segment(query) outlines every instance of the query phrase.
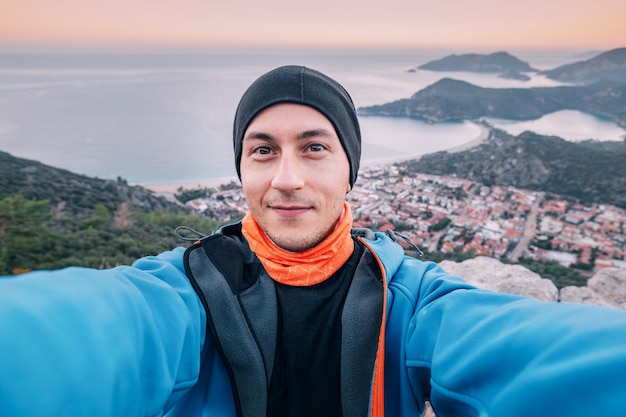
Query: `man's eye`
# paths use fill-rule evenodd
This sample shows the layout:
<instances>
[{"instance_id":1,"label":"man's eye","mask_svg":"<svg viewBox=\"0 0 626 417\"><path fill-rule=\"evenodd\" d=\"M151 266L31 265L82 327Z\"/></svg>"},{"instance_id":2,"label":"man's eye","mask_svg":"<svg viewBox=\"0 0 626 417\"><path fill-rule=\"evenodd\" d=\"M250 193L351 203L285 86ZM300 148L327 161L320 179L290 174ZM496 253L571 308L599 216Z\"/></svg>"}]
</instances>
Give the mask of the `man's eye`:
<instances>
[{"instance_id":1,"label":"man's eye","mask_svg":"<svg viewBox=\"0 0 626 417\"><path fill-rule=\"evenodd\" d=\"M272 151L270 147L264 146L259 147L255 148L253 153L255 154L264 155L268 155L272 153Z\"/></svg>"},{"instance_id":2,"label":"man's eye","mask_svg":"<svg viewBox=\"0 0 626 417\"><path fill-rule=\"evenodd\" d=\"M324 150L324 146L323 146L319 144L311 144L309 147L310 150L314 152L319 152Z\"/></svg>"}]
</instances>

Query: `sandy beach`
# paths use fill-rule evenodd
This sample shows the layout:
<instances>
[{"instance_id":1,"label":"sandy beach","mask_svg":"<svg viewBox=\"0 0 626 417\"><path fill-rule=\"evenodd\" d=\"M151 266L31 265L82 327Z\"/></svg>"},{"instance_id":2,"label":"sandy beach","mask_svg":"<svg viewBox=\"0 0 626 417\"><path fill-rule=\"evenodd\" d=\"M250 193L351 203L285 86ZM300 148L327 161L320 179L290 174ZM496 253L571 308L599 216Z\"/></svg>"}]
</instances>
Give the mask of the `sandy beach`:
<instances>
[{"instance_id":1,"label":"sandy beach","mask_svg":"<svg viewBox=\"0 0 626 417\"><path fill-rule=\"evenodd\" d=\"M234 177L212 178L204 180L198 180L182 182L153 184L138 184L152 191L162 193L176 193L180 188L185 189L211 188L218 187L223 184L227 184L234 181L239 184L239 180L235 175ZM479 135L472 140L462 145L445 150L448 152L460 152L471 148L477 146L488 139L491 131L487 126L477 123L477 125L480 129ZM377 160L365 161L361 163L361 168L390 164L418 158L422 155L417 155L406 155L390 158Z\"/></svg>"},{"instance_id":2,"label":"sandy beach","mask_svg":"<svg viewBox=\"0 0 626 417\"><path fill-rule=\"evenodd\" d=\"M221 186L219 185L227 184L234 181L234 182L239 183L239 179L235 175L234 177L214 178L203 180L188 181L184 182L152 184L137 184L155 192L172 193L176 193L180 188L184 189L213 188Z\"/></svg>"},{"instance_id":3,"label":"sandy beach","mask_svg":"<svg viewBox=\"0 0 626 417\"><path fill-rule=\"evenodd\" d=\"M479 145L489 138L491 131L488 127L480 123L475 123L480 129L479 135L472 140L461 145L444 150L451 153L464 151ZM395 163L420 158L423 154L412 154L388 158L361 162L361 167L376 166Z\"/></svg>"}]
</instances>

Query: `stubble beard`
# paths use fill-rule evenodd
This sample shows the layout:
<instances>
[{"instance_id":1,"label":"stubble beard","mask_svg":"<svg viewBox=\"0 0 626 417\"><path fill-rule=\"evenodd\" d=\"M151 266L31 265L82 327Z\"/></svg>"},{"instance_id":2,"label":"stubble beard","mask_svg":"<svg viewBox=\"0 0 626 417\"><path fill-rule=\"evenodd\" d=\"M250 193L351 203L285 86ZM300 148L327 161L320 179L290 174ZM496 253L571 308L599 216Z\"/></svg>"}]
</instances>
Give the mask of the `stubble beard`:
<instances>
[{"instance_id":1,"label":"stubble beard","mask_svg":"<svg viewBox=\"0 0 626 417\"><path fill-rule=\"evenodd\" d=\"M266 231L267 235L272 242L282 249L291 252L303 252L316 246L329 236L334 227L331 227L328 231L324 232L317 230L312 233L303 239L299 238L290 239L283 236L276 235L270 232Z\"/></svg>"}]
</instances>

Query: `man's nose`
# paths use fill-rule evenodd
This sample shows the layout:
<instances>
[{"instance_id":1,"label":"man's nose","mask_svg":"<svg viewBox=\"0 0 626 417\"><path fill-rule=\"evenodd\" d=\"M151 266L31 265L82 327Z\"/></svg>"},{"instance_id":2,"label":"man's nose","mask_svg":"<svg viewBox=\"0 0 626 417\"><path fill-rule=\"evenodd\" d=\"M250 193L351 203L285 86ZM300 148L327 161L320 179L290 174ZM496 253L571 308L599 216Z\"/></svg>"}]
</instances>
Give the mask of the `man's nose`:
<instances>
[{"instance_id":1,"label":"man's nose","mask_svg":"<svg viewBox=\"0 0 626 417\"><path fill-rule=\"evenodd\" d=\"M302 165L297 156L288 154L282 154L276 168L271 184L273 188L284 191L288 191L300 188L304 185L304 182L302 174Z\"/></svg>"}]
</instances>

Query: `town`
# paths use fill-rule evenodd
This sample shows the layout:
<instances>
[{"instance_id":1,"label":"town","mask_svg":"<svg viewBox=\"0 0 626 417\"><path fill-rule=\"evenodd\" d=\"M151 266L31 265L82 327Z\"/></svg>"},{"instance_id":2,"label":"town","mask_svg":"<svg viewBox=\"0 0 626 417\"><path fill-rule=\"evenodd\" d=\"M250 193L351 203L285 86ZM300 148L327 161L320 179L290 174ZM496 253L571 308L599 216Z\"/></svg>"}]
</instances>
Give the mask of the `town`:
<instances>
[{"instance_id":1,"label":"town","mask_svg":"<svg viewBox=\"0 0 626 417\"><path fill-rule=\"evenodd\" d=\"M521 256L543 262L556 262L566 267L574 266L589 270L610 267L626 269L626 210L610 205L584 205L556 196L549 196L542 192L499 186L487 186L457 177L422 174L405 175L402 163L391 165L372 165L363 168L353 190L346 197L354 213L354 227L363 227L381 231L390 229L408 238L421 248L433 252L459 252L517 261ZM189 210L222 221L231 221L241 218L248 209L240 187L233 182L225 190L213 193L208 197L197 198L184 203Z\"/></svg>"}]
</instances>

